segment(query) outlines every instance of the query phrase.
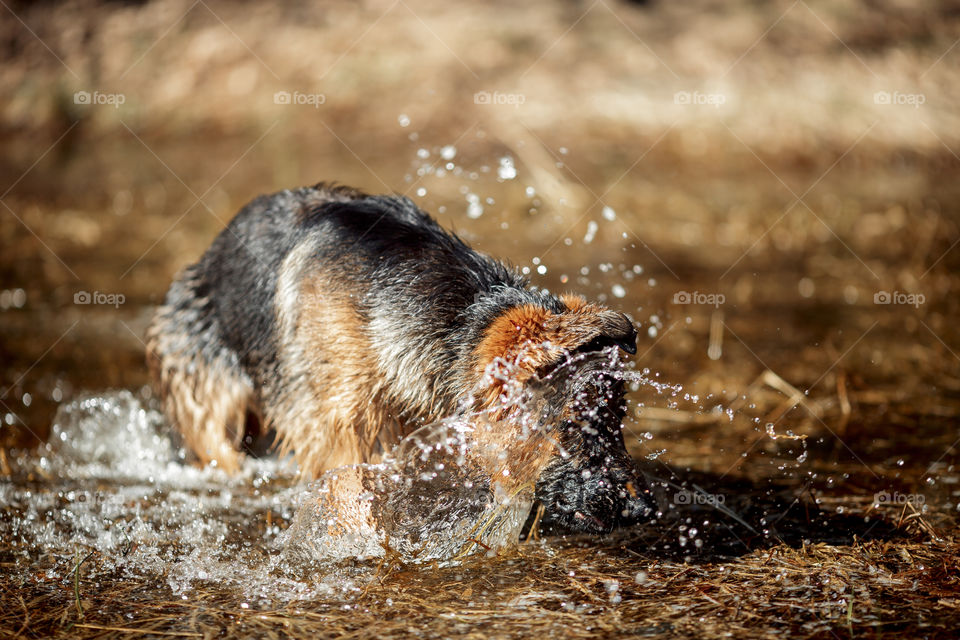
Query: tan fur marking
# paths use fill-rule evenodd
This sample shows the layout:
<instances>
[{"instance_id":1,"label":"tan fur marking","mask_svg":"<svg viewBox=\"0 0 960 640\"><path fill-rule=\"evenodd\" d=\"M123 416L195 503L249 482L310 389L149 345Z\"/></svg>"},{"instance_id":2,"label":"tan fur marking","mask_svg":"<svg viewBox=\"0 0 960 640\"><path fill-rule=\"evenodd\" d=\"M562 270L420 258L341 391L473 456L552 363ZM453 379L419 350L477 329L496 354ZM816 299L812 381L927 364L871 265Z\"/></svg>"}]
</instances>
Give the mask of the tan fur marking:
<instances>
[{"instance_id":1,"label":"tan fur marking","mask_svg":"<svg viewBox=\"0 0 960 640\"><path fill-rule=\"evenodd\" d=\"M242 439L247 409L253 399L253 390L247 382L231 376L227 370L212 372L198 360L177 352L175 335L166 334L158 322L147 331L147 360L153 378L158 385L166 414L200 462L205 465L214 461L221 468L231 473L238 471L242 455L236 448L240 443L231 443L227 435L234 432Z\"/></svg>"},{"instance_id":2,"label":"tan fur marking","mask_svg":"<svg viewBox=\"0 0 960 640\"><path fill-rule=\"evenodd\" d=\"M310 308L302 308L295 324L295 352L301 361L299 373L306 377L308 406L303 406L305 394L294 394L274 410L271 422L281 436L281 454L293 450L303 472L315 477L326 470L349 464L377 461L376 444L384 432L392 433L398 442L400 428L385 415L381 402L377 402L379 376L375 356L361 328L361 320L352 303L349 291L337 289L337 284L320 274L305 276L300 288L300 300L309 301ZM296 408L289 403L300 403Z\"/></svg>"},{"instance_id":3,"label":"tan fur marking","mask_svg":"<svg viewBox=\"0 0 960 640\"><path fill-rule=\"evenodd\" d=\"M569 310L574 312L582 310L588 303L584 297L576 294L564 293L559 296L560 299Z\"/></svg>"},{"instance_id":4,"label":"tan fur marking","mask_svg":"<svg viewBox=\"0 0 960 640\"><path fill-rule=\"evenodd\" d=\"M513 362L523 358L530 350L531 345L539 345L548 339L547 324L553 313L534 305L527 304L511 308L491 323L475 351L477 368L481 374L489 363L498 358Z\"/></svg>"},{"instance_id":5,"label":"tan fur marking","mask_svg":"<svg viewBox=\"0 0 960 640\"><path fill-rule=\"evenodd\" d=\"M371 510L371 501L358 499L367 492L363 484L363 469L354 465L343 467L326 478L326 494L319 497L318 504L331 517L328 522L327 535L333 537L355 532L375 530L376 523Z\"/></svg>"},{"instance_id":6,"label":"tan fur marking","mask_svg":"<svg viewBox=\"0 0 960 640\"><path fill-rule=\"evenodd\" d=\"M480 377L490 363L499 358L519 367L518 381L524 382L539 368L556 361L565 353L622 324L622 315L599 305L591 304L576 296L564 296L563 301L570 310L560 314L555 314L534 305L523 305L509 309L491 323L474 352L474 370Z\"/></svg>"},{"instance_id":7,"label":"tan fur marking","mask_svg":"<svg viewBox=\"0 0 960 640\"><path fill-rule=\"evenodd\" d=\"M541 432L524 435L519 429L520 417L517 411L509 411L496 416L496 420L491 424L485 424L474 432L475 449L473 453L480 461L480 466L496 481L506 488L516 488L534 484L544 469L556 453L556 442L550 434Z\"/></svg>"}]
</instances>

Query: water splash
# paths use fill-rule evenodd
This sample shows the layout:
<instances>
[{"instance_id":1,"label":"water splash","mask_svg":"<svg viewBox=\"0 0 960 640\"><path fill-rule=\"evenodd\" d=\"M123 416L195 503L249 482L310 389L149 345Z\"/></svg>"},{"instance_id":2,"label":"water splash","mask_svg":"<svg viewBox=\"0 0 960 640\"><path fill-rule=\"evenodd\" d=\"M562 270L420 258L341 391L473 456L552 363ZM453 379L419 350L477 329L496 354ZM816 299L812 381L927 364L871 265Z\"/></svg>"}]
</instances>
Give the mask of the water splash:
<instances>
[{"instance_id":1,"label":"water splash","mask_svg":"<svg viewBox=\"0 0 960 640\"><path fill-rule=\"evenodd\" d=\"M427 427L410 436L393 458L381 464L344 467L328 472L312 487L285 538L285 550L291 557L319 561L351 557L377 557L388 553L410 563L461 557L477 550L492 550L515 543L532 505L532 485L517 487L489 476L471 455L462 428L441 425Z\"/></svg>"},{"instance_id":2,"label":"water splash","mask_svg":"<svg viewBox=\"0 0 960 640\"><path fill-rule=\"evenodd\" d=\"M558 416L547 387L584 368L582 354L544 379L518 385L506 362L488 369L486 382L497 381L503 389L500 413L514 411L510 439L503 440L500 418L490 412L468 412L415 431L382 463L346 467L329 472L312 484L305 483L290 460L247 458L233 477L215 467L197 468L150 399L125 391L88 395L62 405L54 421L51 441L38 452L13 460L14 473L0 480L0 495L9 516L0 523L0 534L12 543L15 565L68 581L78 555L97 554L99 570L122 576L153 576L166 582L177 597L189 598L197 586L213 582L237 589L253 602L278 602L318 596L352 598L368 578L362 559L387 555L407 562L456 561L468 554L492 552L516 542L533 504L536 465L504 455L514 444L533 452L543 449L566 455L550 431ZM604 359L597 367L613 367L616 349L607 354L589 356Z\"/></svg>"},{"instance_id":3,"label":"water splash","mask_svg":"<svg viewBox=\"0 0 960 640\"><path fill-rule=\"evenodd\" d=\"M317 561L350 557L376 557L391 553L408 562L454 559L479 551L492 551L516 542L533 504L538 467L530 457L519 457L517 452L529 452L535 458L556 448L560 456L566 455L552 434L558 410L550 396L550 384L583 384L576 377L588 357L601 362L605 371L620 372L615 348L603 354L579 354L543 378L519 384L510 363L495 361L487 370L481 388L497 383L504 389L499 402L492 408L430 424L409 435L383 463L346 466L328 472L310 488L284 541L288 556Z\"/></svg>"}]
</instances>

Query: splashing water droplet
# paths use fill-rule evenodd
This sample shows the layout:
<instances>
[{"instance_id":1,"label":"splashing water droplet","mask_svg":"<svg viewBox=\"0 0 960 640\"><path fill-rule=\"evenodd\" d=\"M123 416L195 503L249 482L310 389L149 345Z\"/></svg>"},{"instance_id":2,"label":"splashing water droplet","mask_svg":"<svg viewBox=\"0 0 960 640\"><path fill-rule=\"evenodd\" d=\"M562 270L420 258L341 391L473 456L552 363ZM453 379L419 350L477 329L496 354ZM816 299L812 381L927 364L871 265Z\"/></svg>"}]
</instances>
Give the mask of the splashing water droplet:
<instances>
[{"instance_id":1,"label":"splashing water droplet","mask_svg":"<svg viewBox=\"0 0 960 640\"><path fill-rule=\"evenodd\" d=\"M497 171L498 177L502 180L511 180L517 177L517 171L514 165L513 159L509 156L505 156L500 159Z\"/></svg>"},{"instance_id":2,"label":"splashing water droplet","mask_svg":"<svg viewBox=\"0 0 960 640\"><path fill-rule=\"evenodd\" d=\"M599 228L598 224L595 221L591 220L588 223L587 230L583 240L584 243L589 244L593 241Z\"/></svg>"}]
</instances>

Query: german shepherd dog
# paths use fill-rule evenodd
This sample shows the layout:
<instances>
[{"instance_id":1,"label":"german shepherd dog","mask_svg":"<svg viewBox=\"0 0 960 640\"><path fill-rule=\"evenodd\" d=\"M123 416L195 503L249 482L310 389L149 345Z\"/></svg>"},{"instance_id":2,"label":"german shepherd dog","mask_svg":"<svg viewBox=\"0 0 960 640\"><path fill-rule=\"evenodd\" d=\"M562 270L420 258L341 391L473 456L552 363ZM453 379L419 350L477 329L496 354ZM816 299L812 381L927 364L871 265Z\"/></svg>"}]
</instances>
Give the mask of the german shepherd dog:
<instances>
[{"instance_id":1,"label":"german shepherd dog","mask_svg":"<svg viewBox=\"0 0 960 640\"><path fill-rule=\"evenodd\" d=\"M413 430L464 410L493 407L503 393L504 377L486 375L494 364L509 364L509 382L521 385L541 377L578 354L636 352L636 330L627 316L573 295L556 296L535 289L515 270L473 249L403 197L371 196L347 187L320 185L259 197L244 207L218 236L202 258L177 276L147 333L147 359L166 414L200 462L235 471L244 453L259 437L274 433L281 453L293 452L303 473L312 476L343 465L377 461ZM645 518L653 504L624 445L621 426L625 410L623 381L593 376L553 397L558 409L550 446L539 443L533 452L510 432L510 420L501 421L504 466L520 466L535 479L535 497L544 506L542 524L547 531L602 532Z\"/></svg>"}]
</instances>

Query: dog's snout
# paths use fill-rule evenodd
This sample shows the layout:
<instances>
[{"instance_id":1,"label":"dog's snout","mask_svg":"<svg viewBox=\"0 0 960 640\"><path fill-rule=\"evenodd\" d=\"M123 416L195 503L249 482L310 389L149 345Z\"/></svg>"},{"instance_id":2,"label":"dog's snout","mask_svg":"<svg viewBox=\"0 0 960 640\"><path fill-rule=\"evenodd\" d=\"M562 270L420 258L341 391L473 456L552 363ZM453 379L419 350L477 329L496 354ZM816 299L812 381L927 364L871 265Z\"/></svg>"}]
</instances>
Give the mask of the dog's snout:
<instances>
[{"instance_id":1,"label":"dog's snout","mask_svg":"<svg viewBox=\"0 0 960 640\"><path fill-rule=\"evenodd\" d=\"M625 334L619 337L616 341L617 345L626 352L632 355L637 353L637 348L636 344L637 336L637 332L631 323L629 329Z\"/></svg>"}]
</instances>

